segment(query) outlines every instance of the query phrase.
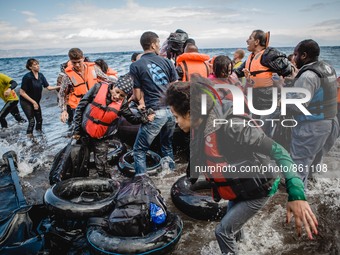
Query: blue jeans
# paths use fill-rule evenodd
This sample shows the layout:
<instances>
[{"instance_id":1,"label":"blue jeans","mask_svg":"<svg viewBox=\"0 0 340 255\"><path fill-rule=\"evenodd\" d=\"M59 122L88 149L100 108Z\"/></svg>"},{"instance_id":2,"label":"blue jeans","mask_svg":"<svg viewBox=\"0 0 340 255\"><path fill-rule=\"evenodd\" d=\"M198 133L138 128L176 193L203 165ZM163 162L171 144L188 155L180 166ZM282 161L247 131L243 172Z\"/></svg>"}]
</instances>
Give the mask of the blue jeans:
<instances>
[{"instance_id":1,"label":"blue jeans","mask_svg":"<svg viewBox=\"0 0 340 255\"><path fill-rule=\"evenodd\" d=\"M173 135L175 127L175 119L171 112L169 108L162 108L155 111L155 119L151 122L146 123L141 125L138 132L133 148L135 174L140 174L146 172L146 154L151 144L157 135L160 134L161 152L163 157L168 156L173 159L173 152L172 145Z\"/></svg>"},{"instance_id":2,"label":"blue jeans","mask_svg":"<svg viewBox=\"0 0 340 255\"><path fill-rule=\"evenodd\" d=\"M264 197L264 198L242 201L235 202L229 201L226 215L222 219L215 229L215 235L218 243L221 250L222 254L227 254L231 255L238 254L235 235L237 235L245 223L257 213L265 204L268 201L269 197Z\"/></svg>"}]
</instances>

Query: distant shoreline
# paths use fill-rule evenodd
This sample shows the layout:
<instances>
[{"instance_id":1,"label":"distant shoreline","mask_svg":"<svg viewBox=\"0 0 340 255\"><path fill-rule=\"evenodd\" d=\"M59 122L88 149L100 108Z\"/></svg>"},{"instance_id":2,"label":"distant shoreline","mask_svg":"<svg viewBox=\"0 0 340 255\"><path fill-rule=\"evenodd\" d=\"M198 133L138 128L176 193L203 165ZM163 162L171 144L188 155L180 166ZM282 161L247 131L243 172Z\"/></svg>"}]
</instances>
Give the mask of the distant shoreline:
<instances>
[{"instance_id":1,"label":"distant shoreline","mask_svg":"<svg viewBox=\"0 0 340 255\"><path fill-rule=\"evenodd\" d=\"M63 49L31 49L27 50L23 49L9 50L0 50L0 59L19 58L37 57L54 56L67 56L68 50L70 49L66 48L68 49L61 48ZM90 49L86 50L86 48L83 48L85 49L81 49L87 54L102 54L113 53L117 54L122 53L127 53L140 52L143 50L141 49L136 50L120 51L114 51L106 50L108 51L97 49L96 50ZM240 48L246 50L246 47L219 47L215 48L203 48L199 49L202 51L206 51L224 49L236 49ZM273 46L273 47L282 49L289 48L293 48L296 46ZM329 48L340 47L340 45L338 46L320 46L322 50L322 48Z\"/></svg>"}]
</instances>

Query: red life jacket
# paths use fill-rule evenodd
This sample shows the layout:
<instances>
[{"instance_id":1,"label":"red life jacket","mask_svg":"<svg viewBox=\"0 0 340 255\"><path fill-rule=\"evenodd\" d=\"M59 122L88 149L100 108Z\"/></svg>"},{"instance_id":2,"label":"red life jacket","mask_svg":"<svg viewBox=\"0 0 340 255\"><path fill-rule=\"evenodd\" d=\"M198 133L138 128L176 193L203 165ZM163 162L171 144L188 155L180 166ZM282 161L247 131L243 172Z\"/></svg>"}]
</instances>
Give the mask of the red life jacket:
<instances>
[{"instance_id":1,"label":"red life jacket","mask_svg":"<svg viewBox=\"0 0 340 255\"><path fill-rule=\"evenodd\" d=\"M90 137L94 138L99 139L111 134L117 127L118 119L119 118L118 113L121 107L122 101L116 102L112 102L108 105L106 104L109 87L108 83L103 83L102 82L98 92L93 100L86 108L83 115L82 127Z\"/></svg>"},{"instance_id":2,"label":"red life jacket","mask_svg":"<svg viewBox=\"0 0 340 255\"><path fill-rule=\"evenodd\" d=\"M255 173L248 177L238 178L235 176L241 176L243 172L230 172L229 176L234 178L225 179L229 172L222 169L228 169L228 165L233 165L238 170L245 166L249 166L260 165L260 163L252 159L248 160L244 160L236 164L229 164L226 159L219 150L218 145L218 141L221 142L221 137L218 137L218 130L205 137L204 142L205 142L204 146L205 158L207 169L212 166L215 171L205 171L206 179L212 184L212 195L215 201L218 201L222 198L226 200L246 200L264 197L268 195L274 181L274 176L263 176L265 175ZM224 146L228 146L227 141Z\"/></svg>"},{"instance_id":3,"label":"red life jacket","mask_svg":"<svg viewBox=\"0 0 340 255\"><path fill-rule=\"evenodd\" d=\"M217 141L218 141L216 132L213 133L208 135L205 139L205 147L204 149L206 157L206 165L209 166L213 166L217 168L218 170L217 166L220 166L222 170L222 168L228 165L225 159L220 153L217 147ZM226 200L234 200L236 197L236 195L230 186L217 186L217 190L221 198L225 199ZM205 174L208 181L213 182L217 184L220 183L222 184L227 182L227 181L222 172L215 171L212 174L206 173Z\"/></svg>"}]
</instances>

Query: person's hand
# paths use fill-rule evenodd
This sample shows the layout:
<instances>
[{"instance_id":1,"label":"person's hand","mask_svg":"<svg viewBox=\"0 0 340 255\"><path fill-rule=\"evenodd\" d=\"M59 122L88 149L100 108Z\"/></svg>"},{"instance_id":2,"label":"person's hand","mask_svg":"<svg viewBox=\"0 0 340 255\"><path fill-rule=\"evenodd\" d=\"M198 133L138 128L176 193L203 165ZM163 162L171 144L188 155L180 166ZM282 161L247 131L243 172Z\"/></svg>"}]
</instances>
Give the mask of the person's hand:
<instances>
[{"instance_id":1,"label":"person's hand","mask_svg":"<svg viewBox=\"0 0 340 255\"><path fill-rule=\"evenodd\" d=\"M65 122L67 121L69 116L67 112L68 111L63 111L61 114L60 118L63 123L67 123Z\"/></svg>"},{"instance_id":2,"label":"person's hand","mask_svg":"<svg viewBox=\"0 0 340 255\"><path fill-rule=\"evenodd\" d=\"M72 137L73 139L78 140L79 140L81 136L78 134L74 134Z\"/></svg>"},{"instance_id":3,"label":"person's hand","mask_svg":"<svg viewBox=\"0 0 340 255\"><path fill-rule=\"evenodd\" d=\"M290 223L292 215L293 214L295 219L295 223L296 229L298 236L301 236L302 228L303 225L307 233L309 239L313 240L313 236L312 233L316 234L317 236L318 232L317 230L318 222L307 201L299 200L294 200L296 201L291 201L287 203L287 223Z\"/></svg>"},{"instance_id":4,"label":"person's hand","mask_svg":"<svg viewBox=\"0 0 340 255\"><path fill-rule=\"evenodd\" d=\"M139 110L145 110L145 104L139 104L137 108Z\"/></svg>"},{"instance_id":5,"label":"person's hand","mask_svg":"<svg viewBox=\"0 0 340 255\"><path fill-rule=\"evenodd\" d=\"M9 87L8 89L4 91L4 97L7 98L10 94L11 90Z\"/></svg>"},{"instance_id":6,"label":"person's hand","mask_svg":"<svg viewBox=\"0 0 340 255\"><path fill-rule=\"evenodd\" d=\"M39 108L39 106L37 102L35 101L31 104L33 104L34 110L38 110Z\"/></svg>"},{"instance_id":7,"label":"person's hand","mask_svg":"<svg viewBox=\"0 0 340 255\"><path fill-rule=\"evenodd\" d=\"M244 73L245 78L248 79L250 76L250 70L246 68L242 69L242 70Z\"/></svg>"},{"instance_id":8,"label":"person's hand","mask_svg":"<svg viewBox=\"0 0 340 255\"><path fill-rule=\"evenodd\" d=\"M154 112L153 114L149 114L147 117L149 122L152 122L154 119L156 114Z\"/></svg>"}]
</instances>

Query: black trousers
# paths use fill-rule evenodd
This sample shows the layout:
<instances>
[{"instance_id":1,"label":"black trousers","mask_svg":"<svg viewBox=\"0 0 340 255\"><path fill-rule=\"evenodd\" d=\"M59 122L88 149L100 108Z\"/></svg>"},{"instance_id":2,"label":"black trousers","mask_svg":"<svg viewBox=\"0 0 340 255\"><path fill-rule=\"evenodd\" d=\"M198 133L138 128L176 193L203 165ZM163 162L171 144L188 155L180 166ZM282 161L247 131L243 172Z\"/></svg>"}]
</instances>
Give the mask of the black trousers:
<instances>
[{"instance_id":1,"label":"black trousers","mask_svg":"<svg viewBox=\"0 0 340 255\"><path fill-rule=\"evenodd\" d=\"M23 110L28 120L28 123L27 134L33 134L33 130L35 126L36 128L37 131L41 131L42 129L42 114L40 104L38 110L34 110L33 104L29 102L26 100L20 100L20 103Z\"/></svg>"},{"instance_id":2,"label":"black trousers","mask_svg":"<svg viewBox=\"0 0 340 255\"><path fill-rule=\"evenodd\" d=\"M20 115L19 110L17 104L18 104L18 100L14 100L16 101L8 101L1 110L0 113L0 117L1 127L3 128L7 128L8 126L8 124L5 118L6 118L9 113L11 113L15 119L19 122L24 120Z\"/></svg>"}]
</instances>

